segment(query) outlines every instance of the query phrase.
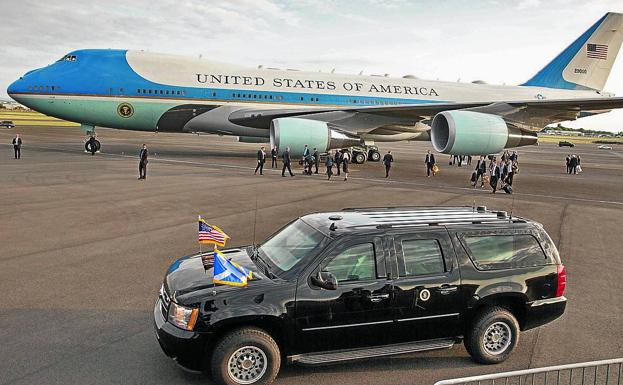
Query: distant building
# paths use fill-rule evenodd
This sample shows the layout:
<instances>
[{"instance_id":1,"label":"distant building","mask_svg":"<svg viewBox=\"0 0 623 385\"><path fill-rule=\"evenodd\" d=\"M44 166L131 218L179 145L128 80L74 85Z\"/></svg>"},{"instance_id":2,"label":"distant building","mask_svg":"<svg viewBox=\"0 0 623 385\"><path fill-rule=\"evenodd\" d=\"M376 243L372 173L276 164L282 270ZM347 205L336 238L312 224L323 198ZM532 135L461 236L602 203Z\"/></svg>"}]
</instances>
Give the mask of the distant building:
<instances>
[{"instance_id":1,"label":"distant building","mask_svg":"<svg viewBox=\"0 0 623 385\"><path fill-rule=\"evenodd\" d=\"M0 108L3 108L9 110L17 110L21 109L24 110L28 110L28 108L14 101L0 101L0 106L3 106Z\"/></svg>"}]
</instances>

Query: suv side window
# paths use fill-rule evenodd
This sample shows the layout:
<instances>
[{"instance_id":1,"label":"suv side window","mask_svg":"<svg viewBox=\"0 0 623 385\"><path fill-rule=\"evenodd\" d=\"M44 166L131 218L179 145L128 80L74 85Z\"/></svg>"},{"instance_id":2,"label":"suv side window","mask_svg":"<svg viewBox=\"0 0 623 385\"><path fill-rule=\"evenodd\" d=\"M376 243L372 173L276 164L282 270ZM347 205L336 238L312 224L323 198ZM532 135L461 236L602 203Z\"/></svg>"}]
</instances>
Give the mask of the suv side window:
<instances>
[{"instance_id":1,"label":"suv side window","mask_svg":"<svg viewBox=\"0 0 623 385\"><path fill-rule=\"evenodd\" d=\"M363 243L348 247L333 258L322 270L330 272L337 278L338 282L343 282L369 280L376 278L375 255L375 248L373 243Z\"/></svg>"},{"instance_id":2,"label":"suv side window","mask_svg":"<svg viewBox=\"0 0 623 385\"><path fill-rule=\"evenodd\" d=\"M540 245L535 237L529 234L497 234L495 235L464 235L463 240L466 247L475 266L481 270L491 270L521 267L540 266L548 264L549 260L544 253Z\"/></svg>"},{"instance_id":3,"label":"suv side window","mask_svg":"<svg viewBox=\"0 0 623 385\"><path fill-rule=\"evenodd\" d=\"M441 249L438 241L434 239L420 239L410 240L406 239L401 241L402 252L404 257L404 272L402 266L400 269L400 276L417 276L441 274L445 272L445 268Z\"/></svg>"}]
</instances>

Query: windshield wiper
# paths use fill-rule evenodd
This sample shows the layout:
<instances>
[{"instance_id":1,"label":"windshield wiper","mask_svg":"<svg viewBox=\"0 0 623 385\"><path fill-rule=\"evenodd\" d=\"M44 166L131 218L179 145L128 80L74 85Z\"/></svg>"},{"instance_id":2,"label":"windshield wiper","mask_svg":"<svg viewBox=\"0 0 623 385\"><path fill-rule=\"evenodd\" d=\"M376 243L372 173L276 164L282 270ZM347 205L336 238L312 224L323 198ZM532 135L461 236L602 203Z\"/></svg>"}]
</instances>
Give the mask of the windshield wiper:
<instances>
[{"instance_id":1,"label":"windshield wiper","mask_svg":"<svg viewBox=\"0 0 623 385\"><path fill-rule=\"evenodd\" d=\"M271 279L277 278L270 270L269 265L260 255L259 251L259 247L256 246L258 245L253 245L252 248L252 252L251 259L255 261L259 261L263 265L265 273L265 275Z\"/></svg>"}]
</instances>

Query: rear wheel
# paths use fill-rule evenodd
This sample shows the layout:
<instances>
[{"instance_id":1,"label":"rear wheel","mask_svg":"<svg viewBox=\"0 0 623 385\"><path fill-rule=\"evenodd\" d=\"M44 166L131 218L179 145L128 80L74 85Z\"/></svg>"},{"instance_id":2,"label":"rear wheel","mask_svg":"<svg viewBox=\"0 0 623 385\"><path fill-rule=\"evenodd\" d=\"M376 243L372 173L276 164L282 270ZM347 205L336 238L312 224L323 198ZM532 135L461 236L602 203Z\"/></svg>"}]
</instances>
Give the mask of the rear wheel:
<instances>
[{"instance_id":1,"label":"rear wheel","mask_svg":"<svg viewBox=\"0 0 623 385\"><path fill-rule=\"evenodd\" d=\"M506 309L499 307L491 307L478 314L475 318L464 342L466 349L474 361L484 364L494 364L502 362L506 360L513 350L517 343L519 338L519 326L515 317Z\"/></svg>"},{"instance_id":2,"label":"rear wheel","mask_svg":"<svg viewBox=\"0 0 623 385\"><path fill-rule=\"evenodd\" d=\"M217 384L226 385L267 385L272 383L279 372L281 361L279 347L271 336L263 330L252 328L242 328L234 331L225 336L215 347L211 360L211 374L213 379Z\"/></svg>"}]
</instances>

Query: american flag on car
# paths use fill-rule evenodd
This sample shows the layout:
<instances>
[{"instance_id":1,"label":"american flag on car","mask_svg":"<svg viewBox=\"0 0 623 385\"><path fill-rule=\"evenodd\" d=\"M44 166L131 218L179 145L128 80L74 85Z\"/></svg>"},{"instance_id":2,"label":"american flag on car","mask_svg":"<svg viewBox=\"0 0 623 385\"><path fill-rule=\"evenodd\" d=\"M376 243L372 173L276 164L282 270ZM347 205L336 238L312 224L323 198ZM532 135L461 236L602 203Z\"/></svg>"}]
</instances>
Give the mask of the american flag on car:
<instances>
[{"instance_id":1,"label":"american flag on car","mask_svg":"<svg viewBox=\"0 0 623 385\"><path fill-rule=\"evenodd\" d=\"M206 222L199 216L198 222L199 226L198 233L198 237L199 243L208 243L215 244L219 246L225 246L226 241L229 239L229 236L216 226L211 225Z\"/></svg>"}]
</instances>

